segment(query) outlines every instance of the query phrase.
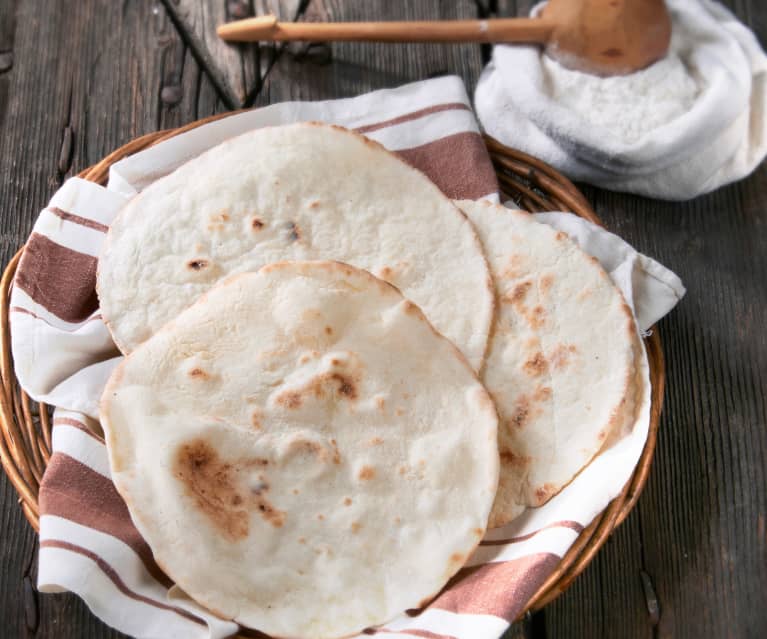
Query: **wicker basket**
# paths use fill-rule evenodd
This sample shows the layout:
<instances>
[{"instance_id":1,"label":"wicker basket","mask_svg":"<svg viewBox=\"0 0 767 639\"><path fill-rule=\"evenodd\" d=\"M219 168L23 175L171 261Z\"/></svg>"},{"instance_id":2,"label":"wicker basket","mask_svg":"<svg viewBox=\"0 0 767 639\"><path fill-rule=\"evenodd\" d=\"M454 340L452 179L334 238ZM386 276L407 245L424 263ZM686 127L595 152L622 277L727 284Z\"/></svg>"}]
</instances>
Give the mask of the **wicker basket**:
<instances>
[{"instance_id":1,"label":"wicker basket","mask_svg":"<svg viewBox=\"0 0 767 639\"><path fill-rule=\"evenodd\" d=\"M48 405L34 403L21 389L15 376L10 349L9 320L10 288L23 248L14 257L7 266L0 282L0 462L19 495L19 501L25 515L34 529L39 530L38 492L42 476L51 455L51 419ZM645 341L649 359L652 390L651 420L647 442L632 476L622 491L592 523L581 532L554 572L529 601L523 614L540 609L561 594L585 568L616 527L626 518L636 502L646 482L654 452L665 384L664 359L658 332L654 331ZM529 211L570 211L597 224L602 224L585 198L569 180L541 161L521 152L507 148L492 138L486 137L485 141L496 171L503 194L516 201L520 207ZM106 182L110 165L123 158L178 134L229 114L224 114L198 121L177 129L149 134L131 141L80 174L81 178L102 184Z\"/></svg>"}]
</instances>

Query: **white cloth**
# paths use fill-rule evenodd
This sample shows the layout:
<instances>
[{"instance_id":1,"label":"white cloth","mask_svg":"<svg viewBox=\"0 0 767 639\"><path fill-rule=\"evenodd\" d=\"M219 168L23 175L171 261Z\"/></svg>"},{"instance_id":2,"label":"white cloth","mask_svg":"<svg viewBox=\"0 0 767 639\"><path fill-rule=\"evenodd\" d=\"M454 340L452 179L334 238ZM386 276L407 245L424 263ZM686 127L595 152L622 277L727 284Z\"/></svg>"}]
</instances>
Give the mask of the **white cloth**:
<instances>
[{"instance_id":1,"label":"white cloth","mask_svg":"<svg viewBox=\"0 0 767 639\"><path fill-rule=\"evenodd\" d=\"M678 54L700 89L689 110L670 122L653 129L629 142L602 126L593 126L568 103L555 99L550 77L546 75L539 46L495 46L492 60L482 74L475 93L475 108L484 130L503 143L543 159L574 180L584 181L612 190L632 192L651 197L674 200L689 199L745 177L757 167L767 152L767 121L764 102L767 97L767 57L752 32L719 3L708 0L667 0L673 23L672 51ZM647 96L637 95L637 101Z\"/></svg>"},{"instance_id":2,"label":"white cloth","mask_svg":"<svg viewBox=\"0 0 767 639\"><path fill-rule=\"evenodd\" d=\"M67 590L77 593L104 622L139 638L221 639L237 631L236 624L218 619L195 604L163 577L130 519L128 510L111 482L105 444L97 435L98 400L110 371L119 360L94 301L95 261L109 224L122 204L158 177L227 137L261 126L306 119L321 120L356 127L420 167L438 183L447 175L443 189L457 198L490 196L498 201L497 185L462 83L456 78L443 78L344 100L316 103L288 103L232 116L186 133L114 164L107 189L74 177L65 183L40 215L19 266L11 299L11 342L19 382L31 396L54 405L53 454L42 482L38 587L46 592ZM583 528L623 489L645 444L649 422L649 391L647 387L639 418L631 431L607 448L567 487L544 507L529 510L508 526L491 531L467 563L475 569L462 574L419 615L401 615L384 626L387 636L415 637L430 633L458 638L494 639L502 634L549 575ZM570 214L548 214L538 218L569 233L584 249L599 258L623 291L644 329L670 311L685 292L678 278L658 263L639 254L619 238Z\"/></svg>"}]
</instances>

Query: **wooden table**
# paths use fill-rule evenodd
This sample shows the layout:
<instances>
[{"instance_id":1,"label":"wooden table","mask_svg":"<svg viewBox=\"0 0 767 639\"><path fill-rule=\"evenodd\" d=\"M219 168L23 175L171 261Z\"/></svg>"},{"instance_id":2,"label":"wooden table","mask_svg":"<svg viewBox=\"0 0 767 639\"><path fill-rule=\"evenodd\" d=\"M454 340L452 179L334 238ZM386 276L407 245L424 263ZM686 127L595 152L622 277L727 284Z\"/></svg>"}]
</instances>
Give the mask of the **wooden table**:
<instances>
[{"instance_id":1,"label":"wooden table","mask_svg":"<svg viewBox=\"0 0 767 639\"><path fill-rule=\"evenodd\" d=\"M746 180L691 202L676 204L584 187L585 193L609 227L676 271L688 285L688 297L660 327L667 354L668 388L653 471L639 505L570 590L545 610L511 629L508 637L563 638L628 637L635 638L767 637L767 399L767 340L765 336L767 264L767 171L764 166ZM223 18L272 11L285 20L440 19L522 14L532 4L524 0L434 0L370 2L347 0L77 0L0 0L0 259L4 264L24 241L37 214L62 181L138 135L231 109L294 99L321 99L352 95L445 73L459 73L472 91L489 50L479 46L341 44L337 45L231 48L215 40L212 29ZM71 595L40 595L35 591L36 537L24 519L11 486L2 475L0 487L0 637L101 638L122 636L97 621L80 601ZM756 0L727 0L727 4L767 43L767 7Z\"/></svg>"}]
</instances>

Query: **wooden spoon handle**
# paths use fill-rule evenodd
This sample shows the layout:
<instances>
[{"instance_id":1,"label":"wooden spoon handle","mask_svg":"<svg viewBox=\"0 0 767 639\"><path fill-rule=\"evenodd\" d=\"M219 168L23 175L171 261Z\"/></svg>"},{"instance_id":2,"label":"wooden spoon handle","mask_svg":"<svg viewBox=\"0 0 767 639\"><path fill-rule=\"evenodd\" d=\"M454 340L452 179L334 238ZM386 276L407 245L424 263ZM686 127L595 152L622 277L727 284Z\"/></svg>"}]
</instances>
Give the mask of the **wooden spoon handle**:
<instances>
[{"instance_id":1,"label":"wooden spoon handle","mask_svg":"<svg viewBox=\"0 0 767 639\"><path fill-rule=\"evenodd\" d=\"M390 42L491 42L546 43L553 29L553 23L544 19L510 18L482 20L382 22L319 23L305 22L278 22L276 17L270 15L232 22L218 26L217 33L223 40L244 42L301 40L310 41L367 41Z\"/></svg>"}]
</instances>

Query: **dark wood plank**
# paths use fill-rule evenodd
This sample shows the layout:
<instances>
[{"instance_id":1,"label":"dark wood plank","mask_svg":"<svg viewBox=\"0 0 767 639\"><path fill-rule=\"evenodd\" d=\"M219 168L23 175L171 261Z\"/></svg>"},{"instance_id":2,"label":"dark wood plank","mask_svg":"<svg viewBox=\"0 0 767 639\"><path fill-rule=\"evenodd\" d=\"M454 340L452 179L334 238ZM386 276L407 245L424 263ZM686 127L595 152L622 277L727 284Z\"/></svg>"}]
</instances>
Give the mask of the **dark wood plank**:
<instances>
[{"instance_id":1,"label":"dark wood plank","mask_svg":"<svg viewBox=\"0 0 767 639\"><path fill-rule=\"evenodd\" d=\"M531 8L538 3L534 0L495 0L489 4L491 9L496 15L503 17L526 17L529 15Z\"/></svg>"},{"instance_id":2,"label":"dark wood plank","mask_svg":"<svg viewBox=\"0 0 767 639\"><path fill-rule=\"evenodd\" d=\"M190 46L202 67L206 70L229 108L239 108L249 103L260 89L261 78L274 58L274 46L259 47L255 44L227 44L216 35L217 26L226 21L246 18L255 15L273 14L281 20L295 20L305 2L301 0L214 0L162 0L165 6L172 16L185 40Z\"/></svg>"},{"instance_id":3,"label":"dark wood plank","mask_svg":"<svg viewBox=\"0 0 767 639\"><path fill-rule=\"evenodd\" d=\"M351 43L310 44L292 43L283 51L267 76L255 104L263 105L286 100L306 100L345 97L384 87L393 87L432 76L453 73L461 75L470 89L474 86L482 66L480 48L476 45L411 44ZM330 21L445 19L473 18L477 16L477 5L471 0L457 0L450 2L435 0L422 0L416 3L399 0L382 3L365 3L340 0L311 0L301 19L315 21Z\"/></svg>"},{"instance_id":4,"label":"dark wood plank","mask_svg":"<svg viewBox=\"0 0 767 639\"><path fill-rule=\"evenodd\" d=\"M15 25L16 0L0 0L0 127L2 125L8 98L9 75L13 65L13 59L14 55L13 48L14 29Z\"/></svg>"},{"instance_id":5,"label":"dark wood plank","mask_svg":"<svg viewBox=\"0 0 767 639\"><path fill-rule=\"evenodd\" d=\"M176 126L225 108L209 78L202 73L185 43L178 35L162 5L145 2L113 2L106 0L86 0L76 3L52 3L45 0L0 0L0 51L13 50L13 68L0 73L0 260L4 265L27 236L37 213L62 181L138 135L171 126ZM37 595L34 589L36 574L35 537L16 502L16 496L3 473L0 477L0 525L3 531L0 555L0 636L67 639L114 638L123 636L98 621L74 595ZM168 86L180 88L169 93Z\"/></svg>"},{"instance_id":6,"label":"dark wood plank","mask_svg":"<svg viewBox=\"0 0 767 639\"><path fill-rule=\"evenodd\" d=\"M0 548L0 607L3 631L8 637L24 637L33 634L39 625L39 614L37 597L34 587L34 573L36 537L26 521L18 504L18 496L4 473L0 473L0 528L3 532ZM0 0L0 135L4 136L14 59L15 29L17 0ZM15 249L16 237L3 227L0 237L0 259L4 265ZM0 196L1 211L7 210L6 201ZM5 182L6 173L0 168L0 181Z\"/></svg>"}]
</instances>

